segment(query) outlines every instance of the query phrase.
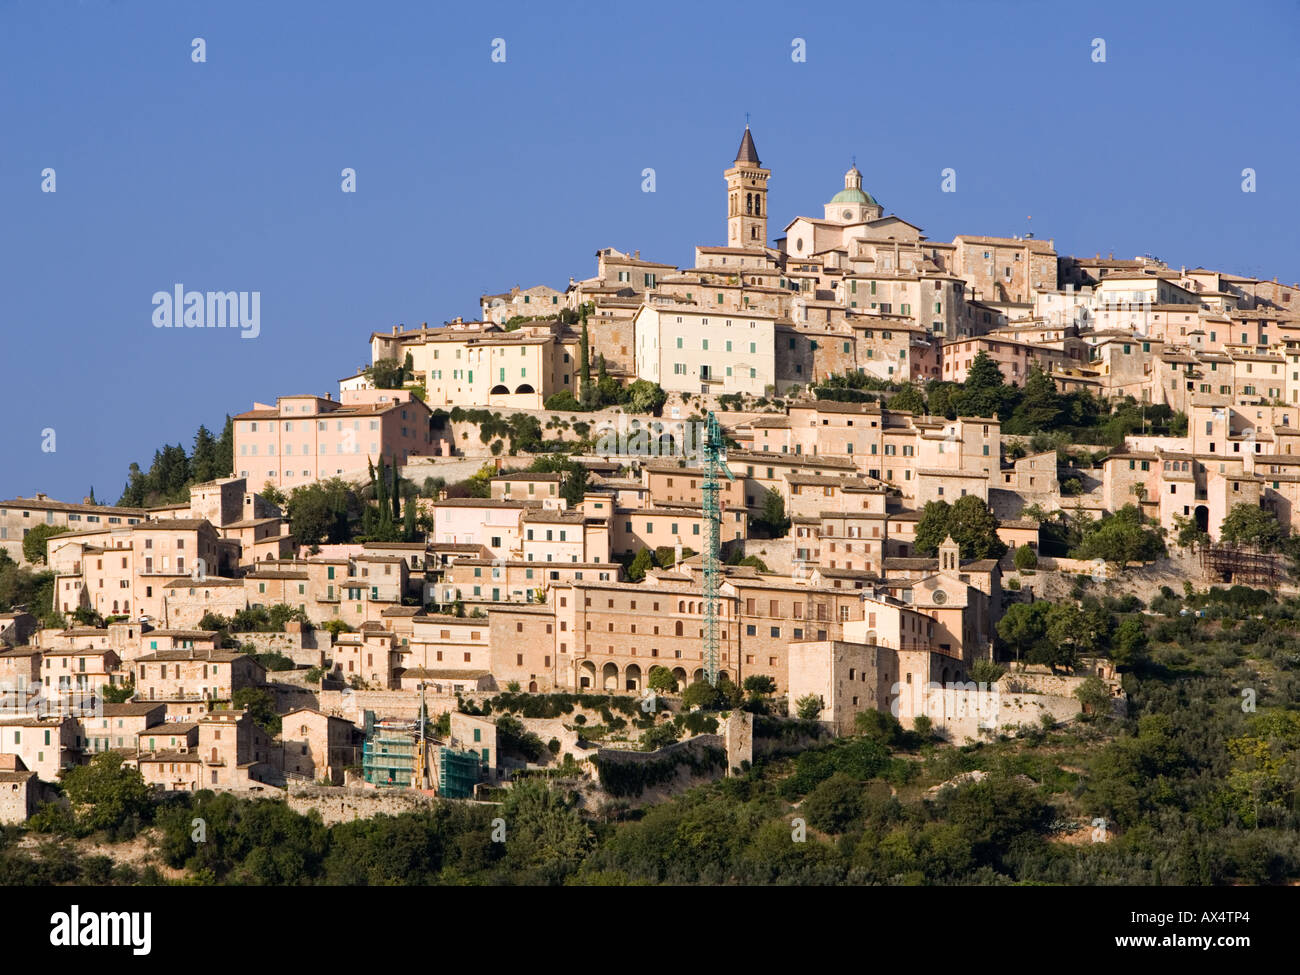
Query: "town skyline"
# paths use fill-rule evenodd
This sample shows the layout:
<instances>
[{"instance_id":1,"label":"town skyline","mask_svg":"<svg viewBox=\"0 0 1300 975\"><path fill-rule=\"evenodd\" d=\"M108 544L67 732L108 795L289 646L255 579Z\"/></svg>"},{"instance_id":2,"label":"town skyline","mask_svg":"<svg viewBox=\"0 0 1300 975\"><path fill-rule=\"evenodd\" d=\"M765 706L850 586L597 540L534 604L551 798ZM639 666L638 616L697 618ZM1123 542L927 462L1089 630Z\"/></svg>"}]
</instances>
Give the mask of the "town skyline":
<instances>
[{"instance_id":1,"label":"town skyline","mask_svg":"<svg viewBox=\"0 0 1300 975\"><path fill-rule=\"evenodd\" d=\"M748 112L773 176L771 195L774 226L824 200L855 157L867 189L936 241L971 233L1052 238L1059 254L1156 255L1175 267L1201 265L1286 282L1297 277L1296 232L1281 216L1296 209L1296 188L1283 177L1293 135L1268 123L1288 62L1260 54L1261 74L1248 92L1211 65L1182 56L1185 26L1144 11L1116 30L1113 11L1099 27L1035 33L1032 48L1006 5L1012 26L986 40L988 52L1018 56L1035 75L1085 90L1127 145L1139 79L1179 79L1201 110L1227 113L1264 135L1245 146L1212 140L1171 160L1159 145L1146 147L1135 167L1079 123L1035 121L1058 114L1050 82L1016 87L1038 161L1012 165L996 126L954 135L899 100L876 99L867 118L844 125L840 108L810 96L851 69L852 53L824 17L797 28L774 16L728 27L747 52L760 51L782 84L696 107L687 96L691 85L668 75L640 98L641 116L673 120L675 139L658 138L644 120L619 117L579 143L566 135L573 106L618 62L640 63L660 38L660 24L560 67L537 91L522 91L555 28L534 12L511 14L518 38L483 14L457 14L446 25L445 65L428 65L392 37L349 38L321 26L295 36L286 17L270 15L264 37L250 39L240 12L205 15L204 28L177 11L135 21L92 10L81 28L58 40L100 85L60 80L10 118L20 152L2 165L13 217L2 254L15 282L8 314L14 355L48 354L51 334L79 352L65 363L74 393L54 398L31 377L19 377L15 393L41 407L0 433L0 450L24 461L5 469L0 494L116 498L132 461L148 466L155 448L188 439L201 422L216 432L225 415L287 387L322 393L362 363L356 339L370 331L473 316L477 295L540 282L557 287L588 272L592 252L610 246L685 267L693 243L721 241L718 176ZM152 329L150 297L174 284L262 294L263 333L251 343L217 331L200 336ZM438 90L473 83L479 111L508 105L531 121L468 159L476 113L442 105L428 133L395 124L417 105L394 92ZM214 131L246 131L263 145L262 159L233 167L194 149L176 127L148 126L125 139L117 103L133 98L142 119L195 115ZM278 86L268 65L347 53L379 68L364 81ZM954 34L928 38L935 86L977 69L978 60L954 35L990 33L957 7L947 7ZM5 61L16 71L57 34L57 16L18 10ZM913 42L926 34L920 21L896 11L872 16L875 35ZM101 364L121 358L151 371L148 385L109 382ZM717 63L697 57L695 72L719 85L738 66L730 54ZM880 45L876 71L903 71L907 49ZM546 235L546 247L501 250L494 239ZM1132 61L1140 37L1158 24L1167 41ZM1282 44L1287 21L1252 34L1254 44ZM207 62L190 61L190 38L207 32ZM1099 34L1109 40L1106 63L1092 62L1090 40ZM356 194L339 192L343 168L356 170ZM1240 192L1245 167L1258 171L1257 193ZM40 193L44 168L57 171L57 192ZM507 41L506 62L490 61L493 37ZM807 41L807 62L791 61L791 40ZM942 193L942 170L956 171L957 193ZM302 122L271 128L270 109ZM656 170L655 193L641 192L646 167ZM254 93L270 83L274 101L261 106ZM55 452L41 450L47 428L57 435ZM187 374L201 360L213 378ZM455 237L429 227L457 225ZM321 341L298 341L306 327Z\"/></svg>"}]
</instances>

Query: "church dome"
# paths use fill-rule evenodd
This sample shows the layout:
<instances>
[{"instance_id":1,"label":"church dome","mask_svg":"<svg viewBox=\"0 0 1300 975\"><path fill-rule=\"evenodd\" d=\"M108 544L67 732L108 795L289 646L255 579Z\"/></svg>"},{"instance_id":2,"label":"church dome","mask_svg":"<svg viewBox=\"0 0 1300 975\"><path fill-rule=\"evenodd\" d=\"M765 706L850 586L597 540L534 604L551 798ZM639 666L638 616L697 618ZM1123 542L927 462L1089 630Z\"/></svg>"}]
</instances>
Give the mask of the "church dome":
<instances>
[{"instance_id":1,"label":"church dome","mask_svg":"<svg viewBox=\"0 0 1300 975\"><path fill-rule=\"evenodd\" d=\"M833 204L840 204L844 203L853 204L877 205L875 200L866 192L859 188L847 188L837 193L830 201Z\"/></svg>"},{"instance_id":2,"label":"church dome","mask_svg":"<svg viewBox=\"0 0 1300 975\"><path fill-rule=\"evenodd\" d=\"M878 205L874 199L861 188L862 175L855 165L846 172L844 182L844 189L836 194L831 200L830 204L862 204L870 206Z\"/></svg>"}]
</instances>

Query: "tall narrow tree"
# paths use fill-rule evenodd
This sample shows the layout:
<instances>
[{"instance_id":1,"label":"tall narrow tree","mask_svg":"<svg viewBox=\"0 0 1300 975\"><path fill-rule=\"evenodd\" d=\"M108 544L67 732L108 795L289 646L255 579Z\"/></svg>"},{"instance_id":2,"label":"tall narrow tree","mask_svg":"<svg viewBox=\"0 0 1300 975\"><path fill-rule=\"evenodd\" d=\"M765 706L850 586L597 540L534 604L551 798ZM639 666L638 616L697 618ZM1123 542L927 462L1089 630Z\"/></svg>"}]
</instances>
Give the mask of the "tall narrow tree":
<instances>
[{"instance_id":1,"label":"tall narrow tree","mask_svg":"<svg viewBox=\"0 0 1300 975\"><path fill-rule=\"evenodd\" d=\"M233 428L233 419L227 414L222 432L217 442L214 459L215 477L227 477L232 476L234 471Z\"/></svg>"},{"instance_id":2,"label":"tall narrow tree","mask_svg":"<svg viewBox=\"0 0 1300 975\"><path fill-rule=\"evenodd\" d=\"M593 400L593 391L591 379L591 366L587 314L584 306L581 315L580 361L579 366L580 379L579 400L583 408L590 408Z\"/></svg>"}]
</instances>

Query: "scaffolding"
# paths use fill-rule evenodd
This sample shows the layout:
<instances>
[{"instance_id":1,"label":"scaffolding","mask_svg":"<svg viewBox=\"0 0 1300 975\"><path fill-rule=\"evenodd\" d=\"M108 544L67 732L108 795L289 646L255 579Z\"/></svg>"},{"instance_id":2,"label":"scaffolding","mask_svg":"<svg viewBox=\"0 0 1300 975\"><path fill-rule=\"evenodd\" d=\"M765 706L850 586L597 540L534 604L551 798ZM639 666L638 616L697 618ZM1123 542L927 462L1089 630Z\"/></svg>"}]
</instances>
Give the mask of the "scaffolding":
<instances>
[{"instance_id":1,"label":"scaffolding","mask_svg":"<svg viewBox=\"0 0 1300 975\"><path fill-rule=\"evenodd\" d=\"M731 482L734 478L726 463L725 441L715 416L711 411L707 418L703 451L704 456L703 513L707 534L702 562L703 574L703 600L705 605L704 676L707 683L716 687L719 670L718 639L719 631L719 591L722 574L720 551L721 506L720 501L720 477L724 476Z\"/></svg>"},{"instance_id":2,"label":"scaffolding","mask_svg":"<svg viewBox=\"0 0 1300 975\"><path fill-rule=\"evenodd\" d=\"M477 752L469 751L457 751L445 746L439 749L438 764L438 796L450 798L471 798L476 784L483 780L481 759Z\"/></svg>"},{"instance_id":3,"label":"scaffolding","mask_svg":"<svg viewBox=\"0 0 1300 975\"><path fill-rule=\"evenodd\" d=\"M1205 575L1220 581L1250 585L1262 585L1268 588L1275 588L1287 577L1279 555L1221 545L1205 545L1200 550L1202 570Z\"/></svg>"},{"instance_id":4,"label":"scaffolding","mask_svg":"<svg viewBox=\"0 0 1300 975\"><path fill-rule=\"evenodd\" d=\"M363 746L363 776L366 782L381 787L410 788L416 771L417 741L411 731L378 727L371 736L367 737Z\"/></svg>"}]
</instances>

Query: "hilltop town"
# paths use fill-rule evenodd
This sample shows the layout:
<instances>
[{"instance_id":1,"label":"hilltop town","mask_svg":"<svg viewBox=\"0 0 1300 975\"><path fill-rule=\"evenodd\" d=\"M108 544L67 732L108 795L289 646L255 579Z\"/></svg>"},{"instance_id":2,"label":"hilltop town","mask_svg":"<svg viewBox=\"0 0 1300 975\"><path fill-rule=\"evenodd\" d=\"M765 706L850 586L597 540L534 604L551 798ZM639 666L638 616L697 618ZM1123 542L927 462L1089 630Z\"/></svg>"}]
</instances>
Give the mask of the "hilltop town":
<instances>
[{"instance_id":1,"label":"hilltop town","mask_svg":"<svg viewBox=\"0 0 1300 975\"><path fill-rule=\"evenodd\" d=\"M422 807L431 797L498 801L530 778L565 783L589 813L640 804L881 728L958 748L1125 713L1135 686L1124 679L1158 635L1142 609L1165 602L1171 620L1197 616L1212 586L1290 587L1293 519L1300 486L1300 286L1156 260L1058 254L1052 240L967 234L939 243L873 198L855 165L818 214L768 227L769 172L747 127L725 178L726 241L697 247L688 268L602 247L591 277L482 295L478 320L377 330L357 371L312 393L269 390L267 403L211 405L229 418L221 435L202 430L191 455L166 447L148 471L134 468L118 505L30 496L0 500L0 821L49 816L70 773L110 757L158 795L210 791L279 798L334 821Z\"/></svg>"}]
</instances>

